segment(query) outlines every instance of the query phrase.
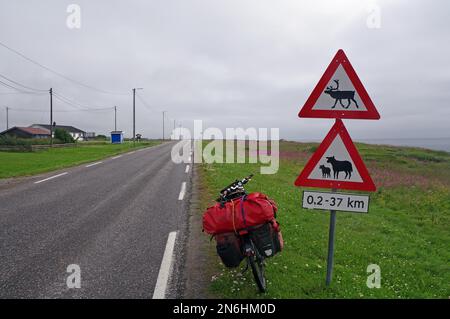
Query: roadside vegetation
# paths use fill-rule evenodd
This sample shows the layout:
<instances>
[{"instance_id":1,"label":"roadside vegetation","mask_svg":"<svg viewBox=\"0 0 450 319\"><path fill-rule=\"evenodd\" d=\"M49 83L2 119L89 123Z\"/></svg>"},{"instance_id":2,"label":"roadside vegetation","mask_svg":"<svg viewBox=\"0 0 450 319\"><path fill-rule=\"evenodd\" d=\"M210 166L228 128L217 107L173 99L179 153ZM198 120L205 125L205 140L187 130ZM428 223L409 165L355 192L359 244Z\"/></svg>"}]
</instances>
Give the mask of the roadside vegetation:
<instances>
[{"instance_id":1,"label":"roadside vegetation","mask_svg":"<svg viewBox=\"0 0 450 319\"><path fill-rule=\"evenodd\" d=\"M74 138L70 135L70 133L65 130L60 128L56 128L54 134L55 138L65 144L68 143L73 143L75 142Z\"/></svg>"},{"instance_id":2,"label":"roadside vegetation","mask_svg":"<svg viewBox=\"0 0 450 319\"><path fill-rule=\"evenodd\" d=\"M5 136L0 136L0 146L19 146L40 145L49 145L50 143L50 138L38 138L34 139L26 138L18 138L14 136L4 135ZM56 137L52 140L54 144L62 144L63 142L57 138Z\"/></svg>"},{"instance_id":3,"label":"roadside vegetation","mask_svg":"<svg viewBox=\"0 0 450 319\"><path fill-rule=\"evenodd\" d=\"M77 142L73 147L57 148L50 148L32 152L22 152L0 151L0 178L5 178L32 175L63 168L78 165L84 163L93 161L130 151L134 148L138 148L154 146L162 142L154 140L152 141L142 141L133 146L133 142L126 142L122 144L111 144L105 141Z\"/></svg>"},{"instance_id":4,"label":"roadside vegetation","mask_svg":"<svg viewBox=\"0 0 450 319\"><path fill-rule=\"evenodd\" d=\"M378 189L372 194L368 214L337 212L335 258L333 281L330 287L325 287L326 262L328 239L329 213L325 211L301 209L302 189L294 186L294 181L318 145L311 143L280 142L280 169L276 175L259 175L259 164L202 164L200 171L202 179L201 188L207 192L203 197L202 209L211 205L219 190L235 179L254 173L254 178L246 187L249 192L263 192L276 201L279 207L278 217L285 242L285 250L267 261L266 274L268 281L268 293L258 294L250 270L242 274L245 264L234 270L225 269L214 251L214 241L210 242L211 247L210 254L216 260L215 273L211 279L210 291L212 296L223 298L450 298L450 153L413 148L357 144L358 149L365 162ZM368 275L367 266L375 263L381 267L381 288L369 289L366 284Z\"/></svg>"}]
</instances>

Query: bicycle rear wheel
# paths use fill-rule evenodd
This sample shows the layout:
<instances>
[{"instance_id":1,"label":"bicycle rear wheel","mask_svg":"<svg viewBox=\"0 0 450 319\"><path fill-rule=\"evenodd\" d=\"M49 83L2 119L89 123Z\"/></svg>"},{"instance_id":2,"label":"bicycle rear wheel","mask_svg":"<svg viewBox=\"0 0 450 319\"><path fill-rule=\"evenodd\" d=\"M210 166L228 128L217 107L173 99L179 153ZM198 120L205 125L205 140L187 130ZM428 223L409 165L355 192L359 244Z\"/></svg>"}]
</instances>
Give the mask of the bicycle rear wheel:
<instances>
[{"instance_id":1,"label":"bicycle rear wheel","mask_svg":"<svg viewBox=\"0 0 450 319\"><path fill-rule=\"evenodd\" d=\"M267 289L265 275L265 267L263 261L259 256L251 255L252 256L248 256L248 258L252 271L254 278L260 292L264 293ZM257 251L256 254L258 254Z\"/></svg>"}]
</instances>

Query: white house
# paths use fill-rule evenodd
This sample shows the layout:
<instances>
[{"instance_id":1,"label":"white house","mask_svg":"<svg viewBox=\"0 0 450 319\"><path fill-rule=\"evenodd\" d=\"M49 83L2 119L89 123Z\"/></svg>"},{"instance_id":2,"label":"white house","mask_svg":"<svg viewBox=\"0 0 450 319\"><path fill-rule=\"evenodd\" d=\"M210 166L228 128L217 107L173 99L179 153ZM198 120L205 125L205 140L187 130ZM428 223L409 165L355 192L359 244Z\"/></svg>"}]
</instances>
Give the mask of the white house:
<instances>
[{"instance_id":1,"label":"white house","mask_svg":"<svg viewBox=\"0 0 450 319\"><path fill-rule=\"evenodd\" d=\"M86 132L72 126L59 125L55 125L53 128L53 137L55 129L62 129L68 132L75 140L79 140L80 141L84 140L86 136ZM47 124L34 124L29 127L34 128L39 128L49 130L51 129L51 125Z\"/></svg>"}]
</instances>

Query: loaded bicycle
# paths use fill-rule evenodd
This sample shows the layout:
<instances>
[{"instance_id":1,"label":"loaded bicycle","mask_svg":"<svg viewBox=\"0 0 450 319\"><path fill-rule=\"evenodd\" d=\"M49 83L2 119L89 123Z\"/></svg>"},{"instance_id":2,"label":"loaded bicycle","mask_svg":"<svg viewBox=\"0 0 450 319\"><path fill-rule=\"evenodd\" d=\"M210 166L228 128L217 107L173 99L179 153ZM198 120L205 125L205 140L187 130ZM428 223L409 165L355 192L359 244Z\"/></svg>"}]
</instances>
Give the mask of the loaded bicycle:
<instances>
[{"instance_id":1,"label":"loaded bicycle","mask_svg":"<svg viewBox=\"0 0 450 319\"><path fill-rule=\"evenodd\" d=\"M208 208L203 217L203 227L206 232L214 236L216 243L217 252L226 267L237 267L245 257L247 264L244 272L250 267L259 291L264 293L267 289L265 274L265 259L273 256L282 249L283 243L278 223L275 219L277 211L277 205L265 195L261 193L247 193L244 186L253 178L252 174L240 180L236 180L221 190L214 206Z\"/></svg>"}]
</instances>

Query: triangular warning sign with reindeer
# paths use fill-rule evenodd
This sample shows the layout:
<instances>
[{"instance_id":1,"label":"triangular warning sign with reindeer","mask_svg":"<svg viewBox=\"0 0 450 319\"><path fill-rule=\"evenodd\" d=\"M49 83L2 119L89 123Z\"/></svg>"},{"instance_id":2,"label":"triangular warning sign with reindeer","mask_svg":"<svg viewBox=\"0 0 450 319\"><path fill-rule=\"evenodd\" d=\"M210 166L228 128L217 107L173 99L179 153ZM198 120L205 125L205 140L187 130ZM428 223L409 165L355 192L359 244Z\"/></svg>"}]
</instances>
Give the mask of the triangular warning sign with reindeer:
<instances>
[{"instance_id":1,"label":"triangular warning sign with reindeer","mask_svg":"<svg viewBox=\"0 0 450 319\"><path fill-rule=\"evenodd\" d=\"M341 48L336 54L323 75L302 108L299 113L299 117L318 118L338 118L361 119L379 119L380 116L363 85L347 57Z\"/></svg>"},{"instance_id":2,"label":"triangular warning sign with reindeer","mask_svg":"<svg viewBox=\"0 0 450 319\"><path fill-rule=\"evenodd\" d=\"M362 160L345 127L343 123L340 119L336 119L336 122L316 151L305 166L295 182L295 186L303 186L325 188L354 190L375 191L376 189L367 169Z\"/></svg>"}]
</instances>

